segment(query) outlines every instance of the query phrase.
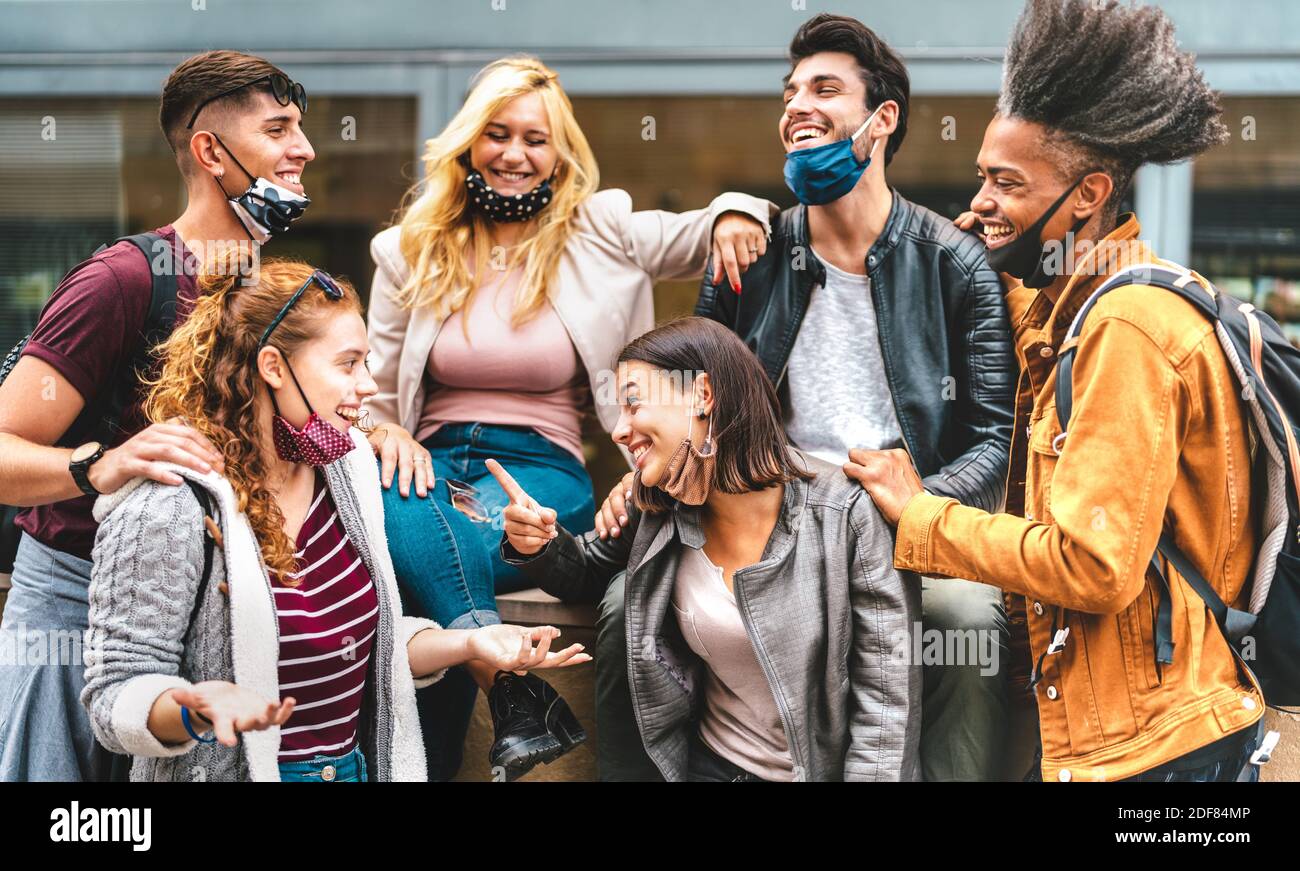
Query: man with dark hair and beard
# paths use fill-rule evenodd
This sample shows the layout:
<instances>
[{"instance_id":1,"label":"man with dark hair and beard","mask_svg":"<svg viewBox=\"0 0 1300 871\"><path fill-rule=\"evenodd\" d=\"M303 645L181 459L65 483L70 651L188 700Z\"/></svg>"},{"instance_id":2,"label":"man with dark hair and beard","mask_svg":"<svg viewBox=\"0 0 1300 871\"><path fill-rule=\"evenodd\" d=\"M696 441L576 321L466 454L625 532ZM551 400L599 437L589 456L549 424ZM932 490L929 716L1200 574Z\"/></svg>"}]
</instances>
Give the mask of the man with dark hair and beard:
<instances>
[{"instance_id":1,"label":"man with dark hair and beard","mask_svg":"<svg viewBox=\"0 0 1300 871\"><path fill-rule=\"evenodd\" d=\"M725 286L706 277L694 312L732 328L754 350L779 393L787 435L801 450L836 464L894 447L911 452L928 490L989 511L998 511L1005 489L1015 365L1003 288L978 239L890 188L886 170L906 136L910 97L909 75L900 56L864 23L850 17L820 13L806 20L791 40L777 133L786 154L785 180L800 202L774 220L770 242L738 255L745 283ZM1000 778L1008 727L1006 625L1002 594L997 588L959 578L922 578L922 620L900 648L924 666L920 770L926 781L982 781ZM613 583L601 604L597 656L597 730L602 777L624 779L646 777L627 688L621 582ZM624 483L614 490L595 520L600 533L617 536L625 519ZM923 637L948 641L917 655Z\"/></svg>"},{"instance_id":2,"label":"man with dark hair and beard","mask_svg":"<svg viewBox=\"0 0 1300 871\"><path fill-rule=\"evenodd\" d=\"M1250 477L1252 455L1246 411L1211 323L1180 296L1140 282L1103 294L1088 313L1076 342L1068 425L1057 423L1055 364L1067 329L1093 291L1118 270L1159 260L1142 240L1135 215L1117 215L1117 205L1140 165L1189 159L1227 138L1218 101L1189 54L1179 51L1171 21L1158 9L1104 0L1029 0L1007 50L1001 95L977 160L983 184L971 205L984 230L990 264L1022 282L1009 296L1020 366L1007 513L993 514L926 492L902 452L874 455L852 470L897 528L896 567L973 578L1023 596L1040 726L1041 761L1029 778L1055 780L1257 780L1259 767L1250 764L1265 703L1253 675L1240 666L1212 616L1173 566L1152 556L1165 530L1226 603L1241 602L1259 539L1260 513ZM1155 641L1171 628L1174 654Z\"/></svg>"}]
</instances>

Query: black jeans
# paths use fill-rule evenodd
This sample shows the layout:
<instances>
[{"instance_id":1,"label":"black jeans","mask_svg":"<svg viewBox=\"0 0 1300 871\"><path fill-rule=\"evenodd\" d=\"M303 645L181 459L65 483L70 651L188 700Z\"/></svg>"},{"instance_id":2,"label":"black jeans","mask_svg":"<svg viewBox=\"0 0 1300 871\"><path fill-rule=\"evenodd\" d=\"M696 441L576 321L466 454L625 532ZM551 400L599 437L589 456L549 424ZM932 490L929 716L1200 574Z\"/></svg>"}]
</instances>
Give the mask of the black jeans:
<instances>
[{"instance_id":1,"label":"black jeans","mask_svg":"<svg viewBox=\"0 0 1300 871\"><path fill-rule=\"evenodd\" d=\"M767 782L762 779L716 754L703 743L697 731L692 735L689 754L688 773L687 778L688 782Z\"/></svg>"}]
</instances>

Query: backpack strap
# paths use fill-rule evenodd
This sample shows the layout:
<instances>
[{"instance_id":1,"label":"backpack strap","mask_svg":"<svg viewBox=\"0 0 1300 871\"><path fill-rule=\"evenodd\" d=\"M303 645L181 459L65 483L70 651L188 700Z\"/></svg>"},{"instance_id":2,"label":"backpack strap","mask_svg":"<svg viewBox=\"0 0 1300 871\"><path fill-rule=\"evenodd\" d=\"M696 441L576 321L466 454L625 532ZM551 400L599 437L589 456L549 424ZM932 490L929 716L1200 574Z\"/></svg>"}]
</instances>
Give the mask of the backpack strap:
<instances>
[{"instance_id":1,"label":"backpack strap","mask_svg":"<svg viewBox=\"0 0 1300 871\"><path fill-rule=\"evenodd\" d=\"M150 351L169 336L175 324L177 304L178 279L174 268L159 270L153 268L159 245L163 238L155 231L125 237L117 241L128 241L142 253L150 267L151 281L151 301L146 318L144 335L145 345L143 356L147 357ZM169 245L168 257L174 257L174 249Z\"/></svg>"},{"instance_id":2,"label":"backpack strap","mask_svg":"<svg viewBox=\"0 0 1300 871\"><path fill-rule=\"evenodd\" d=\"M150 365L150 350L170 335L175 323L178 289L178 281L174 269L158 271L153 268L153 261L161 236L153 231L119 238L110 243L101 244L91 257L74 266L64 277L64 281L91 263L96 256L120 242L129 242L144 255L151 275L151 298L142 335L143 344L130 363L138 367ZM129 400L129 395L123 397L119 389L113 393L102 420L111 428L115 428ZM31 334L29 333L17 342L0 363L0 383L2 383L16 364Z\"/></svg>"},{"instance_id":3,"label":"backpack strap","mask_svg":"<svg viewBox=\"0 0 1300 871\"><path fill-rule=\"evenodd\" d=\"M1058 358L1055 390L1057 417L1062 430L1059 441L1064 441L1072 411L1072 371L1077 345L1085 319L1102 296L1117 288L1137 284L1160 287L1177 294L1198 307L1210 318L1217 318L1217 313L1208 298L1185 289L1188 283L1195 281L1195 276L1189 271L1153 264L1140 264L1119 270L1093 291L1072 321L1065 335Z\"/></svg>"},{"instance_id":4,"label":"backpack strap","mask_svg":"<svg viewBox=\"0 0 1300 871\"><path fill-rule=\"evenodd\" d=\"M138 371L147 371L152 362L151 353L153 348L169 336L175 324L178 288L178 281L175 268L155 269L154 262L162 237L155 231L120 238L99 248L97 254L120 242L129 242L144 256L151 276L151 295L140 344L132 358L123 363ZM119 428L121 418L131 403L132 391L126 378L118 378L100 421L108 431L113 432ZM169 259L174 255L171 246L167 246Z\"/></svg>"},{"instance_id":5,"label":"backpack strap","mask_svg":"<svg viewBox=\"0 0 1300 871\"><path fill-rule=\"evenodd\" d=\"M1211 320L1218 320L1217 309L1210 293L1197 293L1188 286L1198 282L1194 273L1171 265L1139 264L1118 271L1092 293L1076 315L1066 333L1058 359L1055 389L1057 418L1062 430L1052 445L1058 453L1067 436L1072 409L1072 371L1080 334L1086 317L1103 295L1117 288L1137 284L1159 287L1178 295L1195 306ZM1228 607L1176 545L1171 534L1164 531L1149 564L1162 586L1154 626L1156 667L1173 663L1174 644L1172 636L1172 599L1169 583L1157 557L1161 555L1173 565L1211 611L1225 635L1234 646L1251 630L1256 619L1254 615Z\"/></svg>"},{"instance_id":6,"label":"backpack strap","mask_svg":"<svg viewBox=\"0 0 1300 871\"><path fill-rule=\"evenodd\" d=\"M1256 615L1230 607L1222 599L1175 543L1171 533L1166 531L1161 534L1158 550L1179 572L1213 614L1216 621L1232 645L1239 645L1243 638L1251 632L1257 619Z\"/></svg>"},{"instance_id":7,"label":"backpack strap","mask_svg":"<svg viewBox=\"0 0 1300 871\"><path fill-rule=\"evenodd\" d=\"M205 597L214 561L215 541L205 522L205 529L203 535L204 557L203 568L194 602L183 638L188 636ZM187 477L184 480L200 505L206 520L211 519L215 522L211 496L203 486Z\"/></svg>"}]
</instances>

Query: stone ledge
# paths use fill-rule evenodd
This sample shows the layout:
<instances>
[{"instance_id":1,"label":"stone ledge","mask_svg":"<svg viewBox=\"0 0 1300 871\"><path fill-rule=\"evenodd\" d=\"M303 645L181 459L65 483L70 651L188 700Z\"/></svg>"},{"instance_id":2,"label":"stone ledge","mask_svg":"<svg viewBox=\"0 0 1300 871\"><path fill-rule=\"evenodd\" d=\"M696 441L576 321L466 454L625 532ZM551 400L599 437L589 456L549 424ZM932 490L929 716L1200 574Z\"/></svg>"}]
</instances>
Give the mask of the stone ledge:
<instances>
[{"instance_id":1,"label":"stone ledge","mask_svg":"<svg viewBox=\"0 0 1300 871\"><path fill-rule=\"evenodd\" d=\"M533 588L512 593L498 594L495 599L503 622L524 625L550 625L560 627L579 627L594 630L597 616L596 605L567 603L546 593L539 588Z\"/></svg>"}]
</instances>

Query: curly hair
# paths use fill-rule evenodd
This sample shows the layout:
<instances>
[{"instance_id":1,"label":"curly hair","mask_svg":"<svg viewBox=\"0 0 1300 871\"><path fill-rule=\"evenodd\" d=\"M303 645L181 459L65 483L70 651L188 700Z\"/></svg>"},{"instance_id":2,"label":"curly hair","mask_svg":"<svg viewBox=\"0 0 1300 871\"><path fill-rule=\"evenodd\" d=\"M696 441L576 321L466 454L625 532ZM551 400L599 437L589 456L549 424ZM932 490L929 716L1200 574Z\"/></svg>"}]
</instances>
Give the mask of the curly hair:
<instances>
[{"instance_id":1,"label":"curly hair","mask_svg":"<svg viewBox=\"0 0 1300 871\"><path fill-rule=\"evenodd\" d=\"M1093 169L1109 173L1115 186L1105 212L1112 219L1139 166L1148 163L1171 163L1192 157L1228 139L1218 95L1208 86L1191 53L1179 50L1173 24L1160 8L1127 4L1114 0L1029 0L1017 23L1007 49L997 110L998 114L1040 124L1049 129L1048 144L1058 156L1062 180L1071 181Z\"/></svg>"},{"instance_id":2,"label":"curly hair","mask_svg":"<svg viewBox=\"0 0 1300 871\"><path fill-rule=\"evenodd\" d=\"M149 380L144 409L147 418L155 424L178 416L209 439L225 458L225 476L235 493L238 510L246 516L269 568L285 577L296 569L293 544L283 530L284 517L268 484L271 464L263 449L269 435L260 431L256 411L257 395L268 390L257 369L258 343L263 332L294 292L311 277L315 268L298 260L263 260L254 271L237 253L210 262L198 279L198 295L192 312L154 353L162 358L161 372ZM273 345L287 358L318 334L327 318L343 311L363 312L357 292L345 280L335 279L345 297L332 301L313 283L275 329Z\"/></svg>"}]
</instances>

